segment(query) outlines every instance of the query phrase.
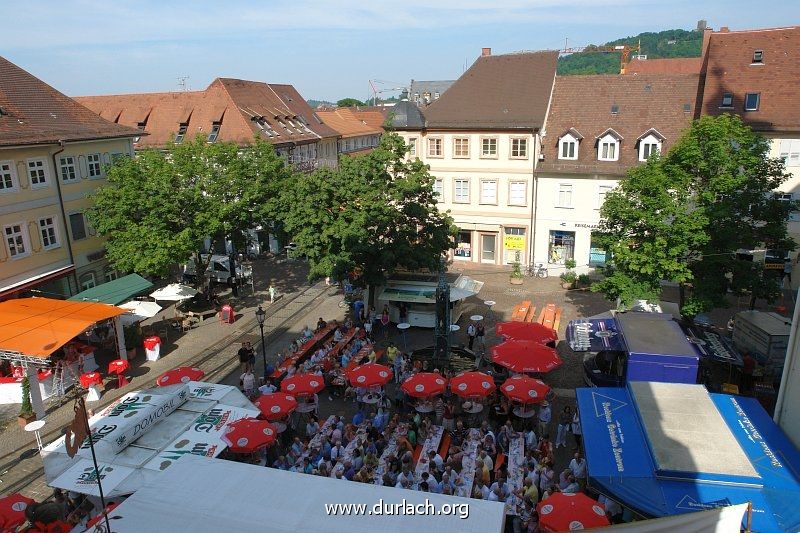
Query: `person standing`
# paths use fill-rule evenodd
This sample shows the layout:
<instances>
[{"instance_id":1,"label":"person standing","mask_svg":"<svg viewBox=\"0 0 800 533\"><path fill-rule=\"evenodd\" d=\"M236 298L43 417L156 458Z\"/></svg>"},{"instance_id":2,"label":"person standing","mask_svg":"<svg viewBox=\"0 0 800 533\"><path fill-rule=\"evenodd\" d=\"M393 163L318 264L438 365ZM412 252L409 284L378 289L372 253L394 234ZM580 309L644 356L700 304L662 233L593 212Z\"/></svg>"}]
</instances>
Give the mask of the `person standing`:
<instances>
[{"instance_id":1,"label":"person standing","mask_svg":"<svg viewBox=\"0 0 800 533\"><path fill-rule=\"evenodd\" d=\"M476 326L474 321L469 324L467 329L468 341L468 348L471 352L473 350L474 342L476 334Z\"/></svg>"},{"instance_id":2,"label":"person standing","mask_svg":"<svg viewBox=\"0 0 800 533\"><path fill-rule=\"evenodd\" d=\"M561 413L559 414L555 446L556 449L560 447L566 447L567 445L566 439L568 431L570 430L573 419L573 413L571 408L569 405L565 405Z\"/></svg>"},{"instance_id":3,"label":"person standing","mask_svg":"<svg viewBox=\"0 0 800 533\"><path fill-rule=\"evenodd\" d=\"M576 452L569 465L569 468L579 485L581 490L585 489L587 474L588 473L585 459L582 457L580 452Z\"/></svg>"},{"instance_id":4,"label":"person standing","mask_svg":"<svg viewBox=\"0 0 800 533\"><path fill-rule=\"evenodd\" d=\"M389 334L389 326L390 322L389 311L388 305L385 305L381 314L380 321L384 331L384 338L387 339Z\"/></svg>"},{"instance_id":5,"label":"person standing","mask_svg":"<svg viewBox=\"0 0 800 533\"><path fill-rule=\"evenodd\" d=\"M544 400L541 404L538 415L538 431L537 433L541 436L548 434L547 427L551 420L552 416L551 409L548 401Z\"/></svg>"},{"instance_id":6,"label":"person standing","mask_svg":"<svg viewBox=\"0 0 800 533\"><path fill-rule=\"evenodd\" d=\"M276 290L273 284L271 282L268 289L268 291L270 299L270 303L274 303L276 296Z\"/></svg>"},{"instance_id":7,"label":"person standing","mask_svg":"<svg viewBox=\"0 0 800 533\"><path fill-rule=\"evenodd\" d=\"M250 368L246 368L248 369L240 377L240 381L242 385L244 393L248 398L252 398L254 396L255 388L255 376Z\"/></svg>"},{"instance_id":8,"label":"person standing","mask_svg":"<svg viewBox=\"0 0 800 533\"><path fill-rule=\"evenodd\" d=\"M577 407L573 415L572 426L572 431L575 442L576 449L579 450L581 446L582 442L582 428L579 414Z\"/></svg>"},{"instance_id":9,"label":"person standing","mask_svg":"<svg viewBox=\"0 0 800 533\"><path fill-rule=\"evenodd\" d=\"M478 322L476 329L476 335L478 343L482 350L485 350L485 328L482 322Z\"/></svg>"},{"instance_id":10,"label":"person standing","mask_svg":"<svg viewBox=\"0 0 800 533\"><path fill-rule=\"evenodd\" d=\"M240 348L237 353L238 353L240 363L243 365L242 369L245 373L248 369L252 370L254 366L255 359L255 355L254 351L249 342L243 342Z\"/></svg>"}]
</instances>

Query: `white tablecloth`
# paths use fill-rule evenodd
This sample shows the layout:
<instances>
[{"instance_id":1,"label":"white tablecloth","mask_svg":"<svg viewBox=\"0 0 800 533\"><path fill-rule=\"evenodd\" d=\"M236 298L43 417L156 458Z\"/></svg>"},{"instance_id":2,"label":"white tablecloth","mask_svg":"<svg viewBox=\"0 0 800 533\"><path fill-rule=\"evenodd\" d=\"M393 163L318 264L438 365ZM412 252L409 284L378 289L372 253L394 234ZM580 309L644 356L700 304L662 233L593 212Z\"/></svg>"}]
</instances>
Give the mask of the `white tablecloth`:
<instances>
[{"instance_id":1,"label":"white tablecloth","mask_svg":"<svg viewBox=\"0 0 800 533\"><path fill-rule=\"evenodd\" d=\"M475 428L470 430L468 438L463 444L462 449L464 456L462 463L462 470L460 476L460 482L456 488L455 495L468 498L471 497L472 488L475 475L478 445L481 440L480 431Z\"/></svg>"},{"instance_id":2,"label":"white tablecloth","mask_svg":"<svg viewBox=\"0 0 800 533\"><path fill-rule=\"evenodd\" d=\"M421 474L424 472L429 472L430 467L429 460L429 452L432 450L437 452L443 435L444 428L441 426L431 426L431 433L424 443L415 469L415 477L418 483L421 479Z\"/></svg>"}]
</instances>

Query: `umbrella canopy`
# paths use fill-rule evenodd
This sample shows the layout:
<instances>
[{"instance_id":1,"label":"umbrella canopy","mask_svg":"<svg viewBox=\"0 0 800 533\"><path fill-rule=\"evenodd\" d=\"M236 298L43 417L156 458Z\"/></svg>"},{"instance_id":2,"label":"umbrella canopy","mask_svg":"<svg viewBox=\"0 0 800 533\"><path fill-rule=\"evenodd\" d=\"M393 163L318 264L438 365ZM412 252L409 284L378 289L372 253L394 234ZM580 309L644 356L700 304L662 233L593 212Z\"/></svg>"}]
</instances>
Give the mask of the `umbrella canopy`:
<instances>
[{"instance_id":1,"label":"umbrella canopy","mask_svg":"<svg viewBox=\"0 0 800 533\"><path fill-rule=\"evenodd\" d=\"M461 397L467 398L486 397L496 390L496 386L491 376L481 372L469 371L471 372L463 372L454 377L450 381L450 390L455 394Z\"/></svg>"},{"instance_id":2,"label":"umbrella canopy","mask_svg":"<svg viewBox=\"0 0 800 533\"><path fill-rule=\"evenodd\" d=\"M516 340L529 340L544 344L554 343L558 340L558 336L555 330L541 324L533 322L528 322L513 321L497 323L496 330L497 335L502 336Z\"/></svg>"},{"instance_id":3,"label":"umbrella canopy","mask_svg":"<svg viewBox=\"0 0 800 533\"><path fill-rule=\"evenodd\" d=\"M375 363L368 363L357 367L347 373L347 377L352 386L365 388L386 385L393 377L393 372L389 367Z\"/></svg>"},{"instance_id":4,"label":"umbrella canopy","mask_svg":"<svg viewBox=\"0 0 800 533\"><path fill-rule=\"evenodd\" d=\"M173 283L150 294L151 297L157 300L168 301L181 301L192 297L199 293L198 291L191 287L177 283Z\"/></svg>"},{"instance_id":5,"label":"umbrella canopy","mask_svg":"<svg viewBox=\"0 0 800 533\"><path fill-rule=\"evenodd\" d=\"M96 372L88 372L80 375L79 380L82 387L87 389L93 385L102 383L102 377L100 373Z\"/></svg>"},{"instance_id":6,"label":"umbrella canopy","mask_svg":"<svg viewBox=\"0 0 800 533\"><path fill-rule=\"evenodd\" d=\"M556 532L570 531L580 529L590 529L611 525L602 506L596 501L581 493L563 493L557 492L538 504L537 509L539 516L539 526L543 531Z\"/></svg>"},{"instance_id":7,"label":"umbrella canopy","mask_svg":"<svg viewBox=\"0 0 800 533\"><path fill-rule=\"evenodd\" d=\"M284 379L281 383L281 391L292 394L296 396L309 396L319 392L325 388L323 377L316 374L302 373Z\"/></svg>"},{"instance_id":8,"label":"umbrella canopy","mask_svg":"<svg viewBox=\"0 0 800 533\"><path fill-rule=\"evenodd\" d=\"M108 366L108 373L112 374L121 374L130 367L128 361L121 359L117 359L110 362Z\"/></svg>"},{"instance_id":9,"label":"umbrella canopy","mask_svg":"<svg viewBox=\"0 0 800 533\"><path fill-rule=\"evenodd\" d=\"M281 392L274 392L276 393L266 394L259 397L252 403L261 411L261 416L265 419L269 421L279 420L291 414L297 407L298 403L294 396Z\"/></svg>"},{"instance_id":10,"label":"umbrella canopy","mask_svg":"<svg viewBox=\"0 0 800 533\"><path fill-rule=\"evenodd\" d=\"M407 378L401 386L402 390L407 394L413 397L420 398L425 398L441 394L445 391L447 383L446 379L437 373L425 372L420 372Z\"/></svg>"},{"instance_id":11,"label":"umbrella canopy","mask_svg":"<svg viewBox=\"0 0 800 533\"><path fill-rule=\"evenodd\" d=\"M123 322L132 323L141 321L155 316L163 308L155 302L145 301L137 301L135 300L127 302L117 306L128 310L128 314L122 315Z\"/></svg>"},{"instance_id":12,"label":"umbrella canopy","mask_svg":"<svg viewBox=\"0 0 800 533\"><path fill-rule=\"evenodd\" d=\"M3 531L14 530L26 520L25 511L28 505L35 503L35 500L24 496L18 493L16 493L0 498L0 525Z\"/></svg>"},{"instance_id":13,"label":"umbrella canopy","mask_svg":"<svg viewBox=\"0 0 800 533\"><path fill-rule=\"evenodd\" d=\"M500 389L510 400L525 404L537 403L545 400L547 394L551 388L541 380L532 378L525 376L513 376L504 382Z\"/></svg>"},{"instance_id":14,"label":"umbrella canopy","mask_svg":"<svg viewBox=\"0 0 800 533\"><path fill-rule=\"evenodd\" d=\"M105 515L109 513L121 504L112 502L107 505L104 512L97 515L87 522L87 530L92 527L99 523L103 519Z\"/></svg>"},{"instance_id":15,"label":"umbrella canopy","mask_svg":"<svg viewBox=\"0 0 800 533\"><path fill-rule=\"evenodd\" d=\"M252 453L263 447L274 443L278 435L277 428L267 421L250 418L243 418L229 423L225 431L221 438L228 446L229 450L234 453Z\"/></svg>"},{"instance_id":16,"label":"umbrella canopy","mask_svg":"<svg viewBox=\"0 0 800 533\"><path fill-rule=\"evenodd\" d=\"M190 381L199 381L205 374L204 370L194 367L178 367L163 373L156 381L157 386L165 386L186 383Z\"/></svg>"},{"instance_id":17,"label":"umbrella canopy","mask_svg":"<svg viewBox=\"0 0 800 533\"><path fill-rule=\"evenodd\" d=\"M548 372L560 366L562 362L556 350L534 341L518 340L507 340L491 348L492 361L517 373L543 373Z\"/></svg>"}]
</instances>

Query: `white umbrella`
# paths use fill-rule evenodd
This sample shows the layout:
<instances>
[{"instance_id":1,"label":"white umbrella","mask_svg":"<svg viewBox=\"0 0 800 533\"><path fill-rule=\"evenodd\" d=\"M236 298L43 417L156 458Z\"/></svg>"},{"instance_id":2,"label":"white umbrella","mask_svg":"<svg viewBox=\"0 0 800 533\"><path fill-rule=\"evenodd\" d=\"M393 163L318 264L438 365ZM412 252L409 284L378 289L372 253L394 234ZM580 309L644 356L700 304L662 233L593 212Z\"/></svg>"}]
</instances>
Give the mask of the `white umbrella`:
<instances>
[{"instance_id":1,"label":"white umbrella","mask_svg":"<svg viewBox=\"0 0 800 533\"><path fill-rule=\"evenodd\" d=\"M163 308L155 302L145 301L138 301L134 300L119 305L119 307L129 310L129 312L122 316L123 323L127 323L128 324L141 321L154 316Z\"/></svg>"},{"instance_id":2,"label":"white umbrella","mask_svg":"<svg viewBox=\"0 0 800 533\"><path fill-rule=\"evenodd\" d=\"M173 283L150 294L150 296L156 300L169 301L181 301L190 298L199 293L194 288L177 283Z\"/></svg>"}]
</instances>

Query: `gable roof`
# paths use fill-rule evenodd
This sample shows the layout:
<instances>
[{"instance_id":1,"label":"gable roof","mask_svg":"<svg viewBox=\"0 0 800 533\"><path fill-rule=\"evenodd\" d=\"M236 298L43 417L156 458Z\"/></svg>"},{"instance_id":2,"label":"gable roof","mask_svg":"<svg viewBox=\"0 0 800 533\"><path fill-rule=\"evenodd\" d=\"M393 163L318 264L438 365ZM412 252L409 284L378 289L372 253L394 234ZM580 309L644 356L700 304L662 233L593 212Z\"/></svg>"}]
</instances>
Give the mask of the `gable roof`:
<instances>
[{"instance_id":1,"label":"gable roof","mask_svg":"<svg viewBox=\"0 0 800 533\"><path fill-rule=\"evenodd\" d=\"M141 135L137 131L109 122L3 57L0 58L0 146L55 143L62 141L71 141L131 137Z\"/></svg>"},{"instance_id":2,"label":"gable roof","mask_svg":"<svg viewBox=\"0 0 800 533\"><path fill-rule=\"evenodd\" d=\"M651 74L685 74L700 73L702 65L702 57L693 57L691 58L672 58L650 59L641 60L636 58L632 59L626 66L626 75Z\"/></svg>"},{"instance_id":3,"label":"gable roof","mask_svg":"<svg viewBox=\"0 0 800 533\"><path fill-rule=\"evenodd\" d=\"M741 115L743 120L756 130L765 131L800 131L800 109L797 105L797 81L800 77L800 25L795 27L731 32L723 31L710 33L705 56L702 114L717 115L727 112ZM745 93L760 93L759 110L744 112ZM723 93L731 93L733 97L733 108L720 108ZM763 51L763 61L759 64L753 64L753 53L757 50Z\"/></svg>"},{"instance_id":4,"label":"gable roof","mask_svg":"<svg viewBox=\"0 0 800 533\"><path fill-rule=\"evenodd\" d=\"M356 137L370 135L379 135L383 133L383 129L379 126L374 126L366 123L361 116L368 113L358 111L352 108L339 108L335 110L325 111L316 111L319 116L328 126L332 128L343 138ZM371 114L376 112L368 112Z\"/></svg>"},{"instance_id":5,"label":"gable roof","mask_svg":"<svg viewBox=\"0 0 800 533\"><path fill-rule=\"evenodd\" d=\"M247 146L258 135L276 145L301 144L339 135L333 130L325 125L292 86L218 77L203 91L76 97L76 99L100 115L135 128L139 125L138 117L147 116L144 131L150 134L136 143L136 148L163 148L177 132L180 124L187 124L187 136L192 137L200 133L208 134L215 122L220 124L218 140ZM270 135L258 122L269 126L277 135Z\"/></svg>"},{"instance_id":6,"label":"gable roof","mask_svg":"<svg viewBox=\"0 0 800 533\"><path fill-rule=\"evenodd\" d=\"M531 130L543 127L554 82L558 51L542 51L497 55L482 56L438 99L425 108L424 114L427 128L462 129L510 129Z\"/></svg>"},{"instance_id":7,"label":"gable roof","mask_svg":"<svg viewBox=\"0 0 800 533\"><path fill-rule=\"evenodd\" d=\"M543 144L544 159L537 168L543 172L592 173L623 175L628 168L639 164L637 146L640 136L655 129L665 138L662 150L667 151L693 119L699 78L698 74L678 75L656 75L642 74L637 76L619 75L562 76L556 78ZM578 160L558 160L558 138L571 129L579 131L586 137L578 146ZM612 131L621 139L618 161L597 161L596 138ZM611 112L612 106L617 106L617 114Z\"/></svg>"}]
</instances>

